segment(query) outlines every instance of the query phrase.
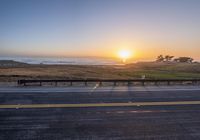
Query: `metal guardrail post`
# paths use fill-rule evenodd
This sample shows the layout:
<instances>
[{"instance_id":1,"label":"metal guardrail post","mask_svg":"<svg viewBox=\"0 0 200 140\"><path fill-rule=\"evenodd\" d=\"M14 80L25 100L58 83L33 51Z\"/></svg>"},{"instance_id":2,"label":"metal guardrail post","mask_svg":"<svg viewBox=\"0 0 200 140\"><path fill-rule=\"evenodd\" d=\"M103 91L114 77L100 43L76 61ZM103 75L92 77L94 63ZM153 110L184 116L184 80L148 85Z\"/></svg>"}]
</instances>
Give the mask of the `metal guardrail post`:
<instances>
[{"instance_id":1,"label":"metal guardrail post","mask_svg":"<svg viewBox=\"0 0 200 140\"><path fill-rule=\"evenodd\" d=\"M197 85L197 81L192 81L192 83L193 85Z\"/></svg>"},{"instance_id":2,"label":"metal guardrail post","mask_svg":"<svg viewBox=\"0 0 200 140\"><path fill-rule=\"evenodd\" d=\"M145 86L145 82L143 81L142 80L142 85Z\"/></svg>"},{"instance_id":3,"label":"metal guardrail post","mask_svg":"<svg viewBox=\"0 0 200 140\"><path fill-rule=\"evenodd\" d=\"M99 84L99 86L102 86L102 81L100 81Z\"/></svg>"}]
</instances>

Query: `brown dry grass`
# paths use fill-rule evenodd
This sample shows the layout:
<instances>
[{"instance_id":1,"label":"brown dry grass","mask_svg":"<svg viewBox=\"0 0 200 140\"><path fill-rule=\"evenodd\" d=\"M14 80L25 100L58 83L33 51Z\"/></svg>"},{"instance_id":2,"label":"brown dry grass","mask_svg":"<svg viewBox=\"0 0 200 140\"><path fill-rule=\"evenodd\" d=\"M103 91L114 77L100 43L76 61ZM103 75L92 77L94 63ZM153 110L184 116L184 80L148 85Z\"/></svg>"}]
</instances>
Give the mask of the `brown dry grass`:
<instances>
[{"instance_id":1,"label":"brown dry grass","mask_svg":"<svg viewBox=\"0 0 200 140\"><path fill-rule=\"evenodd\" d=\"M141 63L133 64L122 66L84 66L62 65L23 65L16 66L0 67L0 80L1 82L10 81L16 81L20 79L92 79L96 78L105 79L126 79L141 78L142 75L146 75L147 78L159 79L160 78L200 78L200 64L196 63L192 64L168 63L153 63L148 62L144 63Z\"/></svg>"}]
</instances>

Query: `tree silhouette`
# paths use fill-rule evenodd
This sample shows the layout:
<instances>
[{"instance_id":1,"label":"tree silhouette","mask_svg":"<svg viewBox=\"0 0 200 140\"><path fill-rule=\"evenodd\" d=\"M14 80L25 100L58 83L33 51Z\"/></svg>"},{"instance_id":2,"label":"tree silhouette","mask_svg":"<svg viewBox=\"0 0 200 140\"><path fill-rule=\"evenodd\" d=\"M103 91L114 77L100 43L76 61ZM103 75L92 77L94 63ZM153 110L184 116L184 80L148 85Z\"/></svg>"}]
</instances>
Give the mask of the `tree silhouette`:
<instances>
[{"instance_id":1,"label":"tree silhouette","mask_svg":"<svg viewBox=\"0 0 200 140\"><path fill-rule=\"evenodd\" d=\"M162 56L164 55L159 55L156 60L156 62L162 62L166 59Z\"/></svg>"},{"instance_id":2,"label":"tree silhouette","mask_svg":"<svg viewBox=\"0 0 200 140\"><path fill-rule=\"evenodd\" d=\"M162 56L164 55L160 55L156 58L156 62L171 62L171 61L183 63L192 63L194 59L190 57L180 57L173 59L175 57L170 55Z\"/></svg>"},{"instance_id":3,"label":"tree silhouette","mask_svg":"<svg viewBox=\"0 0 200 140\"><path fill-rule=\"evenodd\" d=\"M174 58L174 56L166 55L165 58L166 63L167 62L172 61L172 58Z\"/></svg>"},{"instance_id":4,"label":"tree silhouette","mask_svg":"<svg viewBox=\"0 0 200 140\"><path fill-rule=\"evenodd\" d=\"M180 57L173 60L176 62L185 63L192 63L194 59L189 57Z\"/></svg>"},{"instance_id":5,"label":"tree silhouette","mask_svg":"<svg viewBox=\"0 0 200 140\"><path fill-rule=\"evenodd\" d=\"M156 62L169 62L173 60L171 59L175 57L174 56L166 55L167 56L159 55L156 60Z\"/></svg>"}]
</instances>

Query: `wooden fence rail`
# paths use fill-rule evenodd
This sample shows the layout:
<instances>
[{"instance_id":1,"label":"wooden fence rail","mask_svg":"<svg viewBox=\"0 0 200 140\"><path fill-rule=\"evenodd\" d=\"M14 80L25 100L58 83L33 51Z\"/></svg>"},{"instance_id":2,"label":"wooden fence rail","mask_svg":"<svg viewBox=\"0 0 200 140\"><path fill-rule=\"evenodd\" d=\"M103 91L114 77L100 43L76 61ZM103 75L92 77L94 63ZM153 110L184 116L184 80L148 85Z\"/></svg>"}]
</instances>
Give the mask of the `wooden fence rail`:
<instances>
[{"instance_id":1,"label":"wooden fence rail","mask_svg":"<svg viewBox=\"0 0 200 140\"><path fill-rule=\"evenodd\" d=\"M100 83L98 84L102 85L102 83L113 83L116 87L117 83L127 83L129 86L132 83L142 83L140 84L145 85L145 83L154 83L156 85L160 83L167 83L165 84L169 85L176 82L183 83L185 82L193 84L198 84L200 83L200 79L81 79L79 80L76 79L72 80L18 80L18 85L22 85L24 86L36 83L42 86L43 83L55 83L56 87L58 83L70 83L71 87L73 84L74 83L84 83L86 87L87 86L89 82L96 83Z\"/></svg>"}]
</instances>

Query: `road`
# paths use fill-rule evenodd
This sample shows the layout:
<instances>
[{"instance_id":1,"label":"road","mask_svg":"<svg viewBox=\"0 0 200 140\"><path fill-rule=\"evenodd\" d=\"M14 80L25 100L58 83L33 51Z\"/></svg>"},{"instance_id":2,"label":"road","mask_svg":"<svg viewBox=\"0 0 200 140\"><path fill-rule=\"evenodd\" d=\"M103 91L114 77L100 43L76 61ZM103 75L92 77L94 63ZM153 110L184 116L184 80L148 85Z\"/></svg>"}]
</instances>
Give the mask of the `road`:
<instances>
[{"instance_id":1,"label":"road","mask_svg":"<svg viewBox=\"0 0 200 140\"><path fill-rule=\"evenodd\" d=\"M200 140L200 87L196 86L179 86L135 87L96 87L71 87L65 88L57 87L53 88L47 87L32 87L20 88L18 87L0 88L0 140L61 140L70 139L77 140L81 139L92 140L119 140L123 139L127 140L131 140L135 139L140 140L162 139L171 140Z\"/></svg>"}]
</instances>

